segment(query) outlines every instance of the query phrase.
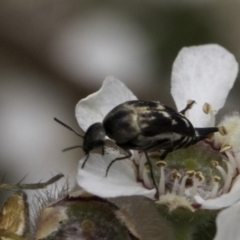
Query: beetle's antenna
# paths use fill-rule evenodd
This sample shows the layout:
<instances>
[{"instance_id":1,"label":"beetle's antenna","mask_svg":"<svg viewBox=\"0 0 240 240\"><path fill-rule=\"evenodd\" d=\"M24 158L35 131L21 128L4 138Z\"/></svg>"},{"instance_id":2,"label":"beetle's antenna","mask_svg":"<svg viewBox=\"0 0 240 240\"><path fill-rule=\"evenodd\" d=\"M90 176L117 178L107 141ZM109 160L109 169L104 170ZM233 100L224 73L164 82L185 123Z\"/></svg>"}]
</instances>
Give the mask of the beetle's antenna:
<instances>
[{"instance_id":1,"label":"beetle's antenna","mask_svg":"<svg viewBox=\"0 0 240 240\"><path fill-rule=\"evenodd\" d=\"M53 119L60 124L68 129L73 132L77 135L81 137L82 138L84 138L84 136L83 136L78 133L72 128L58 119L56 118Z\"/></svg>"},{"instance_id":2,"label":"beetle's antenna","mask_svg":"<svg viewBox=\"0 0 240 240\"><path fill-rule=\"evenodd\" d=\"M89 153L83 163L81 168L83 169L89 157Z\"/></svg>"},{"instance_id":3,"label":"beetle's antenna","mask_svg":"<svg viewBox=\"0 0 240 240\"><path fill-rule=\"evenodd\" d=\"M83 148L83 146L71 146L73 147L69 147L62 150L62 152L64 152L74 149L79 148Z\"/></svg>"}]
</instances>

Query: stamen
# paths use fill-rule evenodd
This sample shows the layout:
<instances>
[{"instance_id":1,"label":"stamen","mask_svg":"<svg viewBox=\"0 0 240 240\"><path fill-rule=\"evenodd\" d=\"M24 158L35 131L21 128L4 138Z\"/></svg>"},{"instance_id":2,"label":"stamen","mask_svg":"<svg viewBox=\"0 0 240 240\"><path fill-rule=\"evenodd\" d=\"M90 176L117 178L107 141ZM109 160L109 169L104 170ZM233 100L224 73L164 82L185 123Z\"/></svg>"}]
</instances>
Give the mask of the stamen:
<instances>
[{"instance_id":1,"label":"stamen","mask_svg":"<svg viewBox=\"0 0 240 240\"><path fill-rule=\"evenodd\" d=\"M228 133L225 127L223 126L219 126L218 129L219 129L219 133L223 136L227 135Z\"/></svg>"},{"instance_id":2,"label":"stamen","mask_svg":"<svg viewBox=\"0 0 240 240\"><path fill-rule=\"evenodd\" d=\"M192 200L194 200L194 196L198 194L198 193L197 189L201 182L203 182L205 179L205 177L204 177L202 172L199 171L195 173L193 179L193 186L191 194Z\"/></svg>"},{"instance_id":3,"label":"stamen","mask_svg":"<svg viewBox=\"0 0 240 240\"><path fill-rule=\"evenodd\" d=\"M224 144L221 146L220 153L221 153L231 149L232 147L232 146L228 144Z\"/></svg>"},{"instance_id":4,"label":"stamen","mask_svg":"<svg viewBox=\"0 0 240 240\"><path fill-rule=\"evenodd\" d=\"M227 175L227 173L224 168L220 166L218 162L214 160L211 161L211 166L212 168L216 168L221 174L223 177L224 181L226 181Z\"/></svg>"},{"instance_id":5,"label":"stamen","mask_svg":"<svg viewBox=\"0 0 240 240\"><path fill-rule=\"evenodd\" d=\"M141 159L142 152L138 151L133 151L133 155L134 163L137 165L139 165L140 157Z\"/></svg>"},{"instance_id":6,"label":"stamen","mask_svg":"<svg viewBox=\"0 0 240 240\"><path fill-rule=\"evenodd\" d=\"M205 103L203 106L203 111L205 114L209 114L210 116L210 124L211 126L215 126L215 117L216 111L213 110L211 105L209 103Z\"/></svg>"},{"instance_id":7,"label":"stamen","mask_svg":"<svg viewBox=\"0 0 240 240\"><path fill-rule=\"evenodd\" d=\"M190 170L186 172L186 175L184 175L181 181L180 187L179 190L179 194L180 196L184 196L185 188L187 179L192 179L194 175L195 171L191 170Z\"/></svg>"},{"instance_id":8,"label":"stamen","mask_svg":"<svg viewBox=\"0 0 240 240\"><path fill-rule=\"evenodd\" d=\"M143 180L142 178L144 185L145 186L150 189L154 188L153 187L153 183L150 177L149 176L150 169L148 165L146 164L144 167L143 172L142 170L142 174Z\"/></svg>"},{"instance_id":9,"label":"stamen","mask_svg":"<svg viewBox=\"0 0 240 240\"><path fill-rule=\"evenodd\" d=\"M212 109L210 104L208 103L204 103L203 107L203 111L205 114L209 114Z\"/></svg>"},{"instance_id":10,"label":"stamen","mask_svg":"<svg viewBox=\"0 0 240 240\"><path fill-rule=\"evenodd\" d=\"M160 168L160 173L159 188L159 194L161 195L165 194L165 174L164 169L167 165L168 164L164 161L158 161L156 164L157 167Z\"/></svg>"},{"instance_id":11,"label":"stamen","mask_svg":"<svg viewBox=\"0 0 240 240\"><path fill-rule=\"evenodd\" d=\"M223 162L225 162L227 166L228 170L227 173L227 177L225 181L225 183L222 189L222 193L227 193L229 191L231 184L233 176L234 170L233 171L232 166L229 161L223 160Z\"/></svg>"},{"instance_id":12,"label":"stamen","mask_svg":"<svg viewBox=\"0 0 240 240\"><path fill-rule=\"evenodd\" d=\"M232 167L235 171L234 172L234 176L237 172L236 169L240 170L239 169L240 167L238 161L236 161L236 160L232 154L228 151L225 151L225 153L227 156L229 160L229 161L232 165Z\"/></svg>"},{"instance_id":13,"label":"stamen","mask_svg":"<svg viewBox=\"0 0 240 240\"><path fill-rule=\"evenodd\" d=\"M202 172L201 171L197 171L195 174L195 178L197 178L199 182L204 182L205 178Z\"/></svg>"},{"instance_id":14,"label":"stamen","mask_svg":"<svg viewBox=\"0 0 240 240\"><path fill-rule=\"evenodd\" d=\"M181 177L181 174L176 170L175 169L172 173L172 176L174 180L172 191L172 194L177 194L177 188L179 185L179 181Z\"/></svg>"},{"instance_id":15,"label":"stamen","mask_svg":"<svg viewBox=\"0 0 240 240\"><path fill-rule=\"evenodd\" d=\"M145 155L146 154L139 155L140 158L139 159L138 173L139 179L144 181L143 174L146 162L147 162Z\"/></svg>"},{"instance_id":16,"label":"stamen","mask_svg":"<svg viewBox=\"0 0 240 240\"><path fill-rule=\"evenodd\" d=\"M213 198L217 197L218 192L219 188L219 184L220 178L219 176L215 176L212 178L213 186L212 190L209 196L209 198Z\"/></svg>"}]
</instances>

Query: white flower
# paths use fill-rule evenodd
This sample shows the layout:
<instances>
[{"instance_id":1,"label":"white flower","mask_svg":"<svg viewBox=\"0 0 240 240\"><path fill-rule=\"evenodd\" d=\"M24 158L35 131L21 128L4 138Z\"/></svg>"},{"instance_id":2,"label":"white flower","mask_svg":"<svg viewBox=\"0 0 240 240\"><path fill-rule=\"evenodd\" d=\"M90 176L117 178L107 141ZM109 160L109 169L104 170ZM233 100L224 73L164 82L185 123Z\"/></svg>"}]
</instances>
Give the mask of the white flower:
<instances>
[{"instance_id":1,"label":"white flower","mask_svg":"<svg viewBox=\"0 0 240 240\"><path fill-rule=\"evenodd\" d=\"M162 161L156 164L159 168L159 186L160 198L156 203L167 205L171 211L180 206L193 211L199 208L206 209L220 209L231 206L236 203L235 209L240 199L240 182L239 178L240 162L239 140L240 132L240 118L238 114L234 114L224 119L221 124L225 126L226 136L215 135L212 141L207 144L198 144L185 153L175 151L165 162ZM215 116L219 109L223 107L228 94L236 78L238 70L238 65L233 55L220 46L211 44L202 46L182 48L173 65L172 76L172 87L171 91L179 112L185 107L187 100L195 100L197 104L187 112L187 116L195 127L206 127L215 125ZM154 199L155 190L148 176L148 170L145 164L145 156L134 151L133 159L126 161L116 161L110 170L108 176L104 177L109 162L120 155L120 151L108 149L108 153L104 155L96 154L90 154L89 159L83 170L81 167L85 157L79 161L78 184L87 191L102 197L109 197L141 195ZM108 77L104 82L102 88L97 92L80 101L76 107L76 117L81 128L85 130L93 123L102 121L105 115L114 107L123 102L136 99L135 95L122 83L112 77ZM207 176L203 172L196 169L185 171L183 165L188 163L187 155L194 153L191 157L198 163L204 162L204 158L211 161L215 156L218 161L212 161L213 171L208 166L203 168ZM172 169L171 159L181 165L180 170ZM224 227L223 212L218 219L218 226ZM224 239L217 236L217 240ZM157 157L152 155L151 160ZM228 211L232 214L231 207ZM208 179L211 175L213 180ZM220 158L224 158L223 163ZM186 183L190 180L191 184Z\"/></svg>"},{"instance_id":2,"label":"white flower","mask_svg":"<svg viewBox=\"0 0 240 240\"><path fill-rule=\"evenodd\" d=\"M137 182L136 175L136 170L134 165L129 166L125 161L119 161L113 164L109 172L107 177L105 177L107 167L111 161L120 155L119 151L115 151L108 147L105 151L111 151L111 154L99 155L101 154L90 154L89 158L83 170L82 168L82 164L85 158L82 159L79 164L78 180L78 184L89 192L101 197L131 196L132 195L142 195L153 198L155 193L155 189L147 189L141 182ZM137 99L133 93L121 82L113 77L106 77L100 90L90 95L86 98L81 100L76 107L76 116L79 124L84 131L91 125L96 122L101 122L107 113L116 106L128 100L135 100Z\"/></svg>"}]
</instances>

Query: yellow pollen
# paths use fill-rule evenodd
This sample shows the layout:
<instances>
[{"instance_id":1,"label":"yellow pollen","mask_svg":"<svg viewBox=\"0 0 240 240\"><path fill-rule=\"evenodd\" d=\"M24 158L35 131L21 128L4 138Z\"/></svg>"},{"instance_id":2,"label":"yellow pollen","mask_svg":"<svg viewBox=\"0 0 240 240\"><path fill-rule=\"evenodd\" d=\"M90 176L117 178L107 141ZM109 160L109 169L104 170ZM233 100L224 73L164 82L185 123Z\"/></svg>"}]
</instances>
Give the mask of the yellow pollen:
<instances>
[{"instance_id":1,"label":"yellow pollen","mask_svg":"<svg viewBox=\"0 0 240 240\"><path fill-rule=\"evenodd\" d=\"M213 176L212 179L213 183L216 183L220 181L222 179L218 176Z\"/></svg>"},{"instance_id":2,"label":"yellow pollen","mask_svg":"<svg viewBox=\"0 0 240 240\"><path fill-rule=\"evenodd\" d=\"M231 145L227 144L223 144L221 147L220 151L221 153L231 149L233 147Z\"/></svg>"},{"instance_id":3,"label":"yellow pollen","mask_svg":"<svg viewBox=\"0 0 240 240\"><path fill-rule=\"evenodd\" d=\"M212 160L210 164L211 166L211 168L215 168L220 165L219 164L216 160L215 160Z\"/></svg>"},{"instance_id":4,"label":"yellow pollen","mask_svg":"<svg viewBox=\"0 0 240 240\"><path fill-rule=\"evenodd\" d=\"M195 173L195 177L201 182L202 182L206 179L205 178L202 172L200 171L199 171Z\"/></svg>"},{"instance_id":5,"label":"yellow pollen","mask_svg":"<svg viewBox=\"0 0 240 240\"><path fill-rule=\"evenodd\" d=\"M160 168L161 167L166 167L167 166L167 162L163 161L158 161L157 163L156 161L156 166Z\"/></svg>"},{"instance_id":6,"label":"yellow pollen","mask_svg":"<svg viewBox=\"0 0 240 240\"><path fill-rule=\"evenodd\" d=\"M212 108L210 104L209 103L205 103L203 106L203 111L205 114L209 114L211 112Z\"/></svg>"},{"instance_id":7,"label":"yellow pollen","mask_svg":"<svg viewBox=\"0 0 240 240\"><path fill-rule=\"evenodd\" d=\"M218 129L219 129L219 133L223 136L227 135L228 134L227 129L223 126L219 126Z\"/></svg>"},{"instance_id":8,"label":"yellow pollen","mask_svg":"<svg viewBox=\"0 0 240 240\"><path fill-rule=\"evenodd\" d=\"M187 178L191 178L190 179L194 177L195 173L196 172L192 170L188 170L186 173L186 175L189 177Z\"/></svg>"},{"instance_id":9,"label":"yellow pollen","mask_svg":"<svg viewBox=\"0 0 240 240\"><path fill-rule=\"evenodd\" d=\"M180 179L181 178L181 174L176 170L173 170L172 175L173 179Z\"/></svg>"}]
</instances>

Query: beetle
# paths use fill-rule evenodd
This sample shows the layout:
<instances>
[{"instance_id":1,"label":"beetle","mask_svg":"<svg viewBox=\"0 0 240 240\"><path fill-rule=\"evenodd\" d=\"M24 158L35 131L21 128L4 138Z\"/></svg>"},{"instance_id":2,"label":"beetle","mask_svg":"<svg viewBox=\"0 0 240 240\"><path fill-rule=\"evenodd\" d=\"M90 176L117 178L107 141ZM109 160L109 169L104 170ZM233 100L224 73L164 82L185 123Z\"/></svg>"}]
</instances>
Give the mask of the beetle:
<instances>
[{"instance_id":1,"label":"beetle","mask_svg":"<svg viewBox=\"0 0 240 240\"><path fill-rule=\"evenodd\" d=\"M148 152L152 152L161 150L161 160L165 159L168 153L172 152L173 150L185 148L198 142L208 137L212 133L220 131L217 127L201 128L194 128L192 124L185 116L186 111L190 109L195 102L191 100L182 111L178 112L171 108L159 102L151 101L132 100L122 103L111 110L105 117L102 123L98 122L91 125L87 130L83 137L67 125L55 118L55 120L83 138L83 146L76 146L64 149L64 151L79 147L81 147L87 156L82 165L83 169L89 157L90 151L98 147L104 147L107 136L116 143L116 145L125 151L126 155L112 160L106 171L106 177L110 168L115 161L126 159L132 156L131 150L140 150L145 154L150 170L150 174L157 192L157 186L155 182L151 163L148 156Z\"/></svg>"}]
</instances>

